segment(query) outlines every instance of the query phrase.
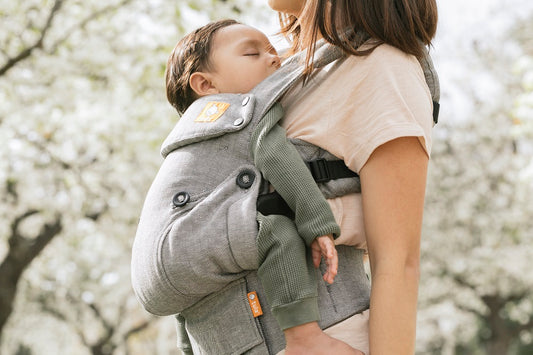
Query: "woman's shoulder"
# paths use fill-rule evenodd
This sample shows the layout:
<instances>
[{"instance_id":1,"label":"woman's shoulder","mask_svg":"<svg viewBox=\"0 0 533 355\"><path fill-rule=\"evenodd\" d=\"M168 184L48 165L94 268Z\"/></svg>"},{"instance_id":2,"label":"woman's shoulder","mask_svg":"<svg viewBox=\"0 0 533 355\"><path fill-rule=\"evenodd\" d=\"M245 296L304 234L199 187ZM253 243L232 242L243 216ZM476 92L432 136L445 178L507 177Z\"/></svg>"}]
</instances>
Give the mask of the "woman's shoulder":
<instances>
[{"instance_id":1,"label":"woman's shoulder","mask_svg":"<svg viewBox=\"0 0 533 355\"><path fill-rule=\"evenodd\" d=\"M388 60L402 62L417 62L416 57L410 54L406 53L399 49L389 44L384 43L377 46L367 57L376 60Z\"/></svg>"},{"instance_id":2,"label":"woman's shoulder","mask_svg":"<svg viewBox=\"0 0 533 355\"><path fill-rule=\"evenodd\" d=\"M390 45L382 44L375 48L370 54L363 56L349 55L335 71L332 75L334 80L343 82L344 90L350 91L349 87L359 92L362 91L374 92L375 90L382 91L383 86L402 90L417 85L425 91L427 87L425 83L424 74L421 66L416 57L406 53Z\"/></svg>"},{"instance_id":3,"label":"woman's shoulder","mask_svg":"<svg viewBox=\"0 0 533 355\"><path fill-rule=\"evenodd\" d=\"M408 54L393 46L386 44L381 44L374 49L371 53L365 56L358 56L352 55L347 58L346 62L346 66L355 70L361 70L370 71L376 75L393 72L396 73L402 73L397 69L400 68L410 71L414 71L419 74L423 74L419 63L415 56Z\"/></svg>"}]
</instances>

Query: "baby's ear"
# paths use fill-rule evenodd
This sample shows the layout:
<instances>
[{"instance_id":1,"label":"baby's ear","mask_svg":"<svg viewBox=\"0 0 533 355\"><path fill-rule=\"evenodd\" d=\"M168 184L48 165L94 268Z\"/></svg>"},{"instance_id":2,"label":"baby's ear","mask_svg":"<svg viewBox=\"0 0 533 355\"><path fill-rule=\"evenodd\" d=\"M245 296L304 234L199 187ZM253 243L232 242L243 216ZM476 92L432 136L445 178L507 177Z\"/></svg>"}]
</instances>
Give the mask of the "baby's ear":
<instances>
[{"instance_id":1,"label":"baby's ear","mask_svg":"<svg viewBox=\"0 0 533 355\"><path fill-rule=\"evenodd\" d=\"M189 83L192 90L200 97L206 96L211 94L215 94L219 93L218 89L214 86L210 77L209 73L199 72L195 72L190 76Z\"/></svg>"}]
</instances>

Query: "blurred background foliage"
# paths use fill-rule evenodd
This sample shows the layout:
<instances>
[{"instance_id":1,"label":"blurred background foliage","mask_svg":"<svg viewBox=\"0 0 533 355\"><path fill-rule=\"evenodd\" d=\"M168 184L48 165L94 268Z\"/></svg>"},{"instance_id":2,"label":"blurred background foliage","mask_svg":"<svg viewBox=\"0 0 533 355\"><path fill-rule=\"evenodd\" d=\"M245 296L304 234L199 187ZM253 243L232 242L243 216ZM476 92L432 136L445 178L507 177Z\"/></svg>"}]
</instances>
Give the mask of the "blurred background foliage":
<instances>
[{"instance_id":1,"label":"blurred background foliage","mask_svg":"<svg viewBox=\"0 0 533 355\"><path fill-rule=\"evenodd\" d=\"M163 73L168 55L179 37L211 19L233 17L274 34L277 18L263 0L123 0L95 1L67 0L0 1L0 354L177 354L173 319L152 317L141 309L131 291L129 274L130 250L145 193L161 162L159 146L178 119L165 99ZM526 0L488 1L439 1L441 23L432 53L443 84L441 122L434 128L434 149L430 169L423 237L417 352L421 354L530 354L533 350L533 275L530 271L533 258L533 110L533 20L531 3ZM460 21L473 14L473 22Z\"/></svg>"}]
</instances>

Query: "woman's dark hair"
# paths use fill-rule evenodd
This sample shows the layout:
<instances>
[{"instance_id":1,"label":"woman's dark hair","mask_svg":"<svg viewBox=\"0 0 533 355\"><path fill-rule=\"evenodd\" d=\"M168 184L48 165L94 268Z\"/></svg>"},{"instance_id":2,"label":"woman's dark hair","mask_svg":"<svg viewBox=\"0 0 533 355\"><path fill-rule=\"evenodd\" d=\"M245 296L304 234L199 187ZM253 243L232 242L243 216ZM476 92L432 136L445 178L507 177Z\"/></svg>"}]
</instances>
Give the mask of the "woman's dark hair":
<instances>
[{"instance_id":1,"label":"woman's dark hair","mask_svg":"<svg viewBox=\"0 0 533 355\"><path fill-rule=\"evenodd\" d=\"M310 62L316 40L319 34L328 42L341 48L347 53L361 56L368 55L379 45L385 43L420 58L425 55L425 46L430 44L436 32L438 16L436 0L307 0L305 5L298 19L291 15L280 14L281 34L288 38L292 45L288 54L292 54L303 49L308 49L306 64L307 73L312 69ZM369 40L370 46L360 50L361 41ZM300 30L307 29L305 33Z\"/></svg>"},{"instance_id":2,"label":"woman's dark hair","mask_svg":"<svg viewBox=\"0 0 533 355\"><path fill-rule=\"evenodd\" d=\"M210 69L210 54L214 35L219 29L240 23L234 20L228 19L209 23L184 36L177 44L168 58L165 74L166 92L169 103L181 114L187 109L190 104L197 99L196 95L188 83L192 73Z\"/></svg>"}]
</instances>

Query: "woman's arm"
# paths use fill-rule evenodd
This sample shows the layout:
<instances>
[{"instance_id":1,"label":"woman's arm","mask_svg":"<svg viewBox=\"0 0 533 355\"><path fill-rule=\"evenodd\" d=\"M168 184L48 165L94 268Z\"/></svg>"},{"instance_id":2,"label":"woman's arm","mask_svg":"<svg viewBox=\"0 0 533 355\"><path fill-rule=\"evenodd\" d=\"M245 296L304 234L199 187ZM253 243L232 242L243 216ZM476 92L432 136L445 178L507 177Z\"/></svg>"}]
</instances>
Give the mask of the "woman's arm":
<instances>
[{"instance_id":1,"label":"woman's arm","mask_svg":"<svg viewBox=\"0 0 533 355\"><path fill-rule=\"evenodd\" d=\"M417 137L402 137L388 142L376 148L360 172L362 191L364 217L372 276L372 283L369 332L370 336L370 351L372 355L393 354L413 354L415 346L416 312L419 275L419 258L421 230L427 171L428 158Z\"/></svg>"}]
</instances>

